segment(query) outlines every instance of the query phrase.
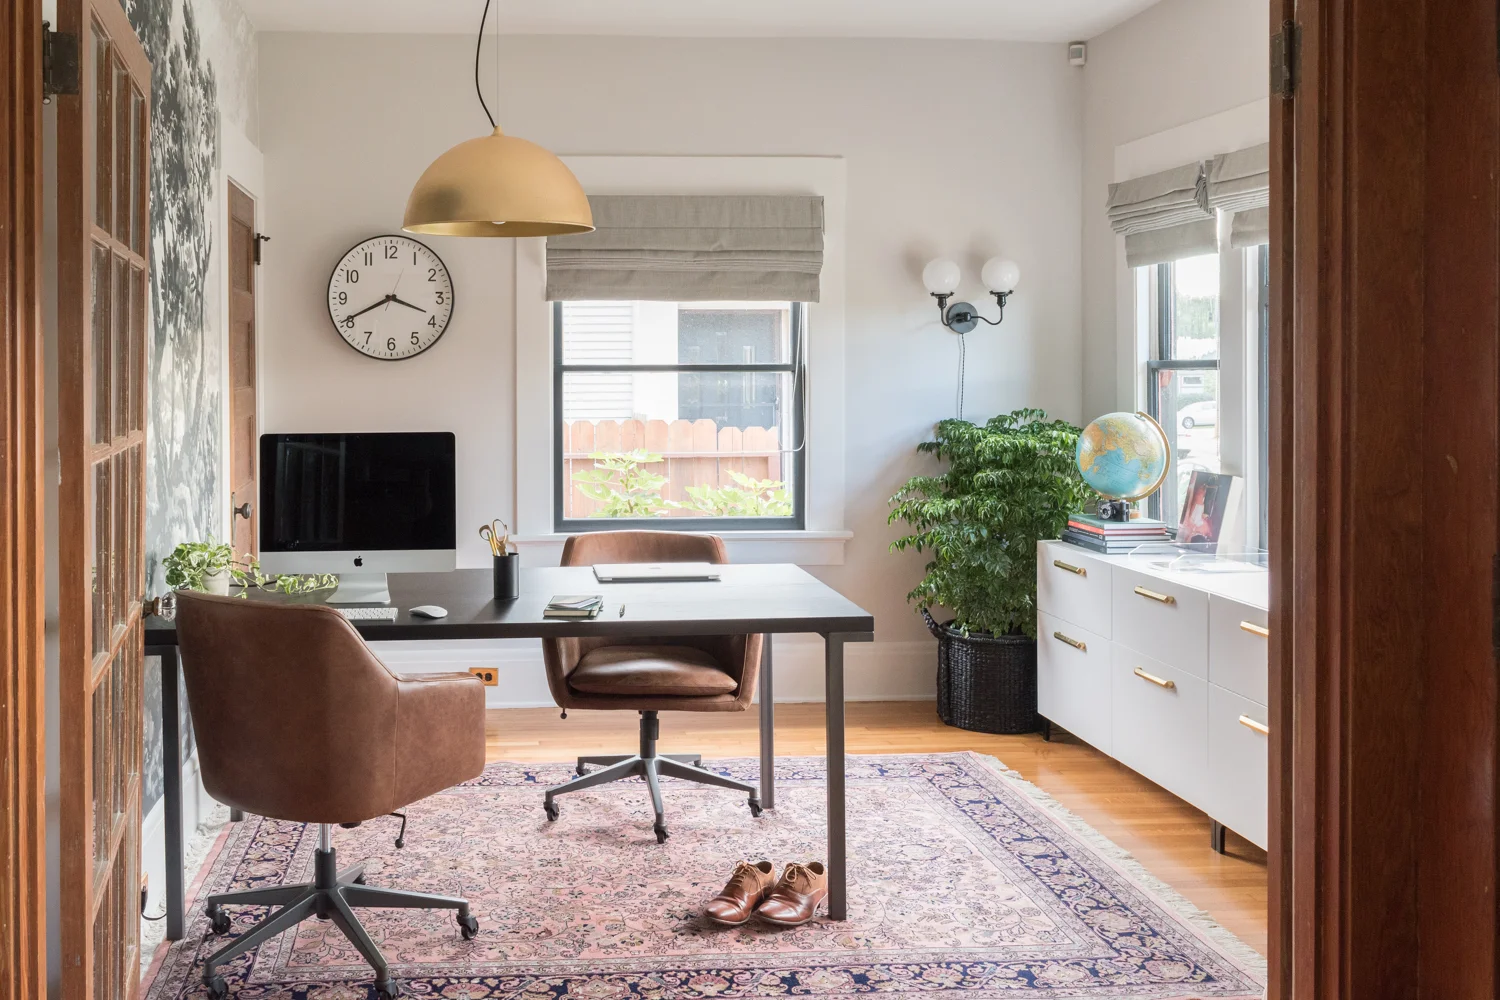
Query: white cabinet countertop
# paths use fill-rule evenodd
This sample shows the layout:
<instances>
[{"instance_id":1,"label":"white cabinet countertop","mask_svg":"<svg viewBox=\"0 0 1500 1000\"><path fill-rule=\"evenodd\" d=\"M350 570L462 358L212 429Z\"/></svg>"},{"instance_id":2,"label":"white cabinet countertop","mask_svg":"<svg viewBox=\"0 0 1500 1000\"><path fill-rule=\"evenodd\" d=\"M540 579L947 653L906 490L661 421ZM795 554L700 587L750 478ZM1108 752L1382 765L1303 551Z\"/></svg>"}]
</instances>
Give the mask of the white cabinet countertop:
<instances>
[{"instance_id":1,"label":"white cabinet countertop","mask_svg":"<svg viewBox=\"0 0 1500 1000\"><path fill-rule=\"evenodd\" d=\"M1201 554L1176 551L1119 555L1103 555L1084 547L1060 541L1051 541L1046 543L1097 561L1155 577L1264 610L1269 609L1269 572L1266 568L1249 563Z\"/></svg>"}]
</instances>

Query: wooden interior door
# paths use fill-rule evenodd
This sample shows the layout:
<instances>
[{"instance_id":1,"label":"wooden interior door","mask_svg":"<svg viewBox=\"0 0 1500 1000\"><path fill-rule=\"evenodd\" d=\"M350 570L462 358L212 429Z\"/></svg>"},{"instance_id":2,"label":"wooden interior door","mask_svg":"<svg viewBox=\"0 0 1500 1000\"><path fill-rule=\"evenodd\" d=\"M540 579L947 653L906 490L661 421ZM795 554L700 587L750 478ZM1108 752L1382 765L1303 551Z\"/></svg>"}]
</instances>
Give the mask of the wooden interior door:
<instances>
[{"instance_id":1,"label":"wooden interior door","mask_svg":"<svg viewBox=\"0 0 1500 1000\"><path fill-rule=\"evenodd\" d=\"M237 555L258 554L257 469L258 460L256 355L256 251L255 201L234 183L229 184L229 369L230 471L233 536L231 540Z\"/></svg>"},{"instance_id":2,"label":"wooden interior door","mask_svg":"<svg viewBox=\"0 0 1500 1000\"><path fill-rule=\"evenodd\" d=\"M150 66L118 0L59 0L59 31L79 39L80 93L58 97L58 346L60 681L60 897L63 994L71 1000L130 999L138 992L143 665L145 402L150 104Z\"/></svg>"},{"instance_id":3,"label":"wooden interior door","mask_svg":"<svg viewBox=\"0 0 1500 1000\"><path fill-rule=\"evenodd\" d=\"M30 0L0 7L0 159L0 997L17 1000L40 1000L45 994L44 755L43 528L41 260L42 256L41 3Z\"/></svg>"}]
</instances>

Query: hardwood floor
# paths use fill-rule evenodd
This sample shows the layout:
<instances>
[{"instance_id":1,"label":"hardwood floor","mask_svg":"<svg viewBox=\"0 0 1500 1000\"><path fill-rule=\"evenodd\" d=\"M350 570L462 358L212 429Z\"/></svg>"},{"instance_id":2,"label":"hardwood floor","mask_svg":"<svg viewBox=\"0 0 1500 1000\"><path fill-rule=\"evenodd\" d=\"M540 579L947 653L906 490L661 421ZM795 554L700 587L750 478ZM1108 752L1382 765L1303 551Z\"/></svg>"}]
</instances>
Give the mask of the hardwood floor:
<instances>
[{"instance_id":1,"label":"hardwood floor","mask_svg":"<svg viewBox=\"0 0 1500 1000\"><path fill-rule=\"evenodd\" d=\"M1227 838L1228 855L1218 855L1209 848L1209 821L1204 814L1068 734L1058 732L1050 744L1037 735L993 736L951 728L938 721L932 702L873 703L865 702L847 705L847 749L849 753L914 753L971 750L993 755L1052 796L1108 838L1135 856L1143 865L1263 955L1267 939L1267 873L1265 852L1230 832ZM565 761L579 755L634 752L637 740L637 715L625 712L572 712L562 721L556 708L491 710L486 723L489 760ZM715 714L664 713L661 720L661 752L698 752L707 757L754 756L758 751L758 713ZM822 704L777 705L776 748L778 755L815 755L824 752Z\"/></svg>"}]
</instances>

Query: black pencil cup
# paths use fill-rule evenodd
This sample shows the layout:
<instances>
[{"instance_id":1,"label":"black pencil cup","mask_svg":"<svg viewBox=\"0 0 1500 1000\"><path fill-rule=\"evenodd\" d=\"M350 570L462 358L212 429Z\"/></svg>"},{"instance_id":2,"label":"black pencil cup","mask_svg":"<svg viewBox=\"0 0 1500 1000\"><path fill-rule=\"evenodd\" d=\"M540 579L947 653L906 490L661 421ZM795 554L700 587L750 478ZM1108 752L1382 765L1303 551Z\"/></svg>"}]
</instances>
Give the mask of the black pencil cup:
<instances>
[{"instance_id":1,"label":"black pencil cup","mask_svg":"<svg viewBox=\"0 0 1500 1000\"><path fill-rule=\"evenodd\" d=\"M511 553L493 557L493 592L495 600L513 600L519 598L520 562L519 553Z\"/></svg>"}]
</instances>

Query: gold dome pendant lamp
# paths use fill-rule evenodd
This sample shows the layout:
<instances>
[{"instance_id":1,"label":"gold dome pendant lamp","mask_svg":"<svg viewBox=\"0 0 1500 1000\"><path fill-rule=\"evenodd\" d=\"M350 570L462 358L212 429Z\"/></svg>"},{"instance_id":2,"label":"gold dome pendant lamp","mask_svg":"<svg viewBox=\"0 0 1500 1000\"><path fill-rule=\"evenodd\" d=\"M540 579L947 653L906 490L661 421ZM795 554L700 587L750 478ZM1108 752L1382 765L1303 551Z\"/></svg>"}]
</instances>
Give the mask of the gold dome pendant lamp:
<instances>
[{"instance_id":1,"label":"gold dome pendant lamp","mask_svg":"<svg viewBox=\"0 0 1500 1000\"><path fill-rule=\"evenodd\" d=\"M491 0L486 0L475 57L475 87L494 133L460 143L437 158L419 178L408 199L402 228L409 233L472 237L534 237L588 232L594 229L589 201L575 176L554 154L529 141L504 134L493 119L479 85L480 47Z\"/></svg>"}]
</instances>

